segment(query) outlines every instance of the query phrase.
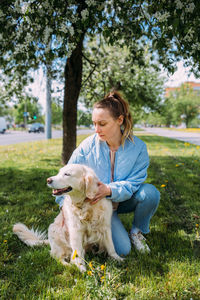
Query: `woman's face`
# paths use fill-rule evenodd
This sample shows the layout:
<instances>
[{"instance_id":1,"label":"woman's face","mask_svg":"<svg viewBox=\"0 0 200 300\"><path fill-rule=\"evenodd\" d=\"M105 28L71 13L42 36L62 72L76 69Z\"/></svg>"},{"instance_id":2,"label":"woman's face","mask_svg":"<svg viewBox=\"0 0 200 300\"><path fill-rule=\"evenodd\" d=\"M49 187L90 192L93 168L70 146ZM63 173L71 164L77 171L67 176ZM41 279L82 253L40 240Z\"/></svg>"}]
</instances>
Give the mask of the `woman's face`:
<instances>
[{"instance_id":1,"label":"woman's face","mask_svg":"<svg viewBox=\"0 0 200 300\"><path fill-rule=\"evenodd\" d=\"M95 108L93 111L92 116L92 120L95 127L95 131L98 135L100 139L100 140L108 142L108 144L112 144L116 142L118 142L121 137L121 131L120 126L122 125L123 121L123 116L121 116L117 119L114 119L110 113L108 109L99 108Z\"/></svg>"}]
</instances>

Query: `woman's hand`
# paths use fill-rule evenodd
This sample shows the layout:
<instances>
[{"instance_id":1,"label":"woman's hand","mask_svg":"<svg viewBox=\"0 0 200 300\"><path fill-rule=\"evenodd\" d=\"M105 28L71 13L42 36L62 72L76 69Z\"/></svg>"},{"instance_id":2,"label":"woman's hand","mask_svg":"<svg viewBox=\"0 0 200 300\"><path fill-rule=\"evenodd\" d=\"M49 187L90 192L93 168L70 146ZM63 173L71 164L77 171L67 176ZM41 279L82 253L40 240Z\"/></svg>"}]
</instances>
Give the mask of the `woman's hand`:
<instances>
[{"instance_id":1,"label":"woman's hand","mask_svg":"<svg viewBox=\"0 0 200 300\"><path fill-rule=\"evenodd\" d=\"M106 185L101 182L98 182L98 187L99 189L97 193L93 199L91 199L91 203L92 205L96 203L102 199L107 196L111 196L111 191L110 187Z\"/></svg>"}]
</instances>

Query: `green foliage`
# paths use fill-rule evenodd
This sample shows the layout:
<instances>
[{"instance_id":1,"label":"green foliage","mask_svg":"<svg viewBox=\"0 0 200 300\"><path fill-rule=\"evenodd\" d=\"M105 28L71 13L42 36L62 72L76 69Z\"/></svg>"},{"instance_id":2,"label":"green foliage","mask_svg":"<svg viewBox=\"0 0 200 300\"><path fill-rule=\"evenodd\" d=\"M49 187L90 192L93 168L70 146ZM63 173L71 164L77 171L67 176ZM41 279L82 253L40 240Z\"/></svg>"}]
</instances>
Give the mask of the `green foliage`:
<instances>
[{"instance_id":1,"label":"green foliage","mask_svg":"<svg viewBox=\"0 0 200 300\"><path fill-rule=\"evenodd\" d=\"M22 243L12 232L12 225L17 222L23 222L28 226L46 230L59 211L50 190L46 185L46 178L57 173L61 166L60 157L63 142L59 139L14 145L0 147L0 204L1 208L0 213L1 224L0 231L0 295L1 299L121 299L200 299L200 264L199 260L200 254L199 227L200 217L199 190L200 148L190 144L169 139L137 132L140 138L147 143L151 159L149 171L148 182L155 185L161 191L161 199L159 207L151 223L151 232L147 237L147 241L151 249L151 255L141 255L133 249L123 264L119 264L102 255L94 255L90 253L86 254L87 272L83 275L73 266L65 267L50 256L48 246L31 248ZM122 221L125 225L126 229L130 229L133 214L121 215ZM79 142L86 136L79 136Z\"/></svg>"},{"instance_id":2,"label":"green foliage","mask_svg":"<svg viewBox=\"0 0 200 300\"><path fill-rule=\"evenodd\" d=\"M39 105L38 100L37 98L26 95L23 99L22 97L20 103L15 105L13 109L13 114L15 121L16 124L24 123L24 112L28 112L28 118L27 116L28 123L32 123L36 121L37 119L37 122L41 122L42 120L42 108L40 104ZM36 119L34 118L35 116L36 118Z\"/></svg>"},{"instance_id":3,"label":"green foliage","mask_svg":"<svg viewBox=\"0 0 200 300\"><path fill-rule=\"evenodd\" d=\"M9 99L5 96L7 96L4 88L0 86L0 116L3 116L7 114L7 111L8 107L6 103L8 100Z\"/></svg>"},{"instance_id":4,"label":"green foliage","mask_svg":"<svg viewBox=\"0 0 200 300\"><path fill-rule=\"evenodd\" d=\"M62 122L62 110L63 110L61 105L60 102L53 98L52 101L51 105L52 115L52 124L57 125L61 124Z\"/></svg>"},{"instance_id":5,"label":"green foliage","mask_svg":"<svg viewBox=\"0 0 200 300\"><path fill-rule=\"evenodd\" d=\"M85 52L85 60L83 76L83 86L81 92L81 94L87 106L91 106L94 102L98 100L111 90L117 90L123 93L124 97L128 100L131 105L135 122L139 118L144 108L145 109L157 110L159 109L164 89L164 80L161 76L156 65L151 63L147 50L143 58L144 65L141 67L137 62L133 63L130 51L126 46L123 46L123 40L118 44L114 46L110 46L106 45L104 40L100 40L98 49L96 46L98 39L97 39L91 43L88 43Z\"/></svg>"},{"instance_id":6,"label":"green foliage","mask_svg":"<svg viewBox=\"0 0 200 300\"><path fill-rule=\"evenodd\" d=\"M92 123L92 118L91 113L89 110L88 112L86 111L78 110L78 114L77 118L78 116L77 125L81 126L79 125L90 126Z\"/></svg>"},{"instance_id":7,"label":"green foliage","mask_svg":"<svg viewBox=\"0 0 200 300\"><path fill-rule=\"evenodd\" d=\"M200 53L199 27L199 18L200 2L196 0L188 0L182 1L178 0L174 1L162 0L157 1L142 1L143 3L142 7L145 18L146 30L152 43L152 48L156 48L159 56L159 60L163 66L172 72L175 70L174 62L183 58L185 61L185 66L190 66L192 72L193 72L199 77L200 65L198 61Z\"/></svg>"},{"instance_id":8,"label":"green foliage","mask_svg":"<svg viewBox=\"0 0 200 300\"><path fill-rule=\"evenodd\" d=\"M159 113L155 113L147 114L145 119L147 123L157 126L166 125L164 126L168 127L172 125L178 126L182 123L185 123L186 127L191 127L199 124L197 117L200 113L200 96L197 92L192 90L187 84L183 84L180 88L172 92L168 98L166 98L161 107Z\"/></svg>"},{"instance_id":9,"label":"green foliage","mask_svg":"<svg viewBox=\"0 0 200 300\"><path fill-rule=\"evenodd\" d=\"M180 89L170 96L170 101L174 108L174 117L177 122L181 122L181 119L186 125L186 127L188 127L193 119L195 119L200 113L200 95L199 95L194 91L186 85L182 85Z\"/></svg>"}]
</instances>

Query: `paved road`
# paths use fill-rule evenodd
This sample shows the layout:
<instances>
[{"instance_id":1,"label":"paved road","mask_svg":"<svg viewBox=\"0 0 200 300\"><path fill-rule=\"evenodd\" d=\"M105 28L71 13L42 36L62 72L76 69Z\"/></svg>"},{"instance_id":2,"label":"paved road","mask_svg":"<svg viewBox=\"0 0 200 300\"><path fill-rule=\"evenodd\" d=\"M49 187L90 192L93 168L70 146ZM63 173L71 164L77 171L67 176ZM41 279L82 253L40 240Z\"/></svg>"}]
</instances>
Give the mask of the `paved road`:
<instances>
[{"instance_id":1,"label":"paved road","mask_svg":"<svg viewBox=\"0 0 200 300\"><path fill-rule=\"evenodd\" d=\"M175 139L191 143L192 144L200 145L200 133L186 132L180 131L170 130L159 128L142 128L146 131L150 133ZM6 145L19 143L23 142L27 142L39 140L45 140L46 138L44 133L33 133L14 131L8 131L4 134L0 134L0 145ZM77 134L89 134L94 132L94 130L88 129L77 130ZM53 132L52 130L52 138L61 138L62 136L62 131L58 131L54 130Z\"/></svg>"},{"instance_id":2,"label":"paved road","mask_svg":"<svg viewBox=\"0 0 200 300\"><path fill-rule=\"evenodd\" d=\"M171 130L159 128L142 128L146 131L150 133L155 134L157 135L171 138L183 141L193 144L200 145L200 133L191 132L187 132L181 131Z\"/></svg>"},{"instance_id":3,"label":"paved road","mask_svg":"<svg viewBox=\"0 0 200 300\"><path fill-rule=\"evenodd\" d=\"M40 140L46 140L45 133L31 133L20 131L6 131L6 133L4 134L0 134L0 145L7 145L19 143L24 142L30 142ZM94 132L94 130L88 129L80 129L82 130L77 130L77 133L78 135L83 134L89 134ZM52 138L61 138L62 136L62 131L54 130L52 132Z\"/></svg>"}]
</instances>

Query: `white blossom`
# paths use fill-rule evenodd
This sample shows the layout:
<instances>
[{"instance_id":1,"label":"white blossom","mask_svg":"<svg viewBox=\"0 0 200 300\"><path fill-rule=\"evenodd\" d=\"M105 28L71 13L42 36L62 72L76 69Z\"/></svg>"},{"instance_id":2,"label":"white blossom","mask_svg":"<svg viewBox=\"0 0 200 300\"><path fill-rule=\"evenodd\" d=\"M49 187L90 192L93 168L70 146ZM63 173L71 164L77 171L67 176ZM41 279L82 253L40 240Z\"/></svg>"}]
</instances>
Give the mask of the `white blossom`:
<instances>
[{"instance_id":1,"label":"white blossom","mask_svg":"<svg viewBox=\"0 0 200 300\"><path fill-rule=\"evenodd\" d=\"M189 3L185 9L185 11L189 13L193 13L193 12L195 8L195 4L193 3Z\"/></svg>"},{"instance_id":2,"label":"white blossom","mask_svg":"<svg viewBox=\"0 0 200 300\"><path fill-rule=\"evenodd\" d=\"M74 14L72 14L71 18L71 22L74 23L77 21L78 21L78 16Z\"/></svg>"},{"instance_id":3,"label":"white blossom","mask_svg":"<svg viewBox=\"0 0 200 300\"><path fill-rule=\"evenodd\" d=\"M89 16L89 13L87 9L85 9L81 11L81 15L83 20L84 20L88 17L86 16Z\"/></svg>"},{"instance_id":4,"label":"white blossom","mask_svg":"<svg viewBox=\"0 0 200 300\"><path fill-rule=\"evenodd\" d=\"M182 9L183 7L183 3L179 0L175 0L176 5L177 9Z\"/></svg>"},{"instance_id":5,"label":"white blossom","mask_svg":"<svg viewBox=\"0 0 200 300\"><path fill-rule=\"evenodd\" d=\"M192 49L195 50L199 50L200 48L200 43L195 43L197 44L192 44Z\"/></svg>"},{"instance_id":6,"label":"white blossom","mask_svg":"<svg viewBox=\"0 0 200 300\"><path fill-rule=\"evenodd\" d=\"M70 35L73 36L74 34L74 29L71 25L69 28Z\"/></svg>"},{"instance_id":7,"label":"white blossom","mask_svg":"<svg viewBox=\"0 0 200 300\"><path fill-rule=\"evenodd\" d=\"M45 6L43 7L47 9L51 6L50 5L48 1L44 1L44 0L42 1L42 5Z\"/></svg>"},{"instance_id":8,"label":"white blossom","mask_svg":"<svg viewBox=\"0 0 200 300\"><path fill-rule=\"evenodd\" d=\"M168 12L163 13L163 14L159 12L157 12L154 14L154 18L156 18L159 22L163 22L168 21L166 20L170 17L170 13Z\"/></svg>"},{"instance_id":9,"label":"white blossom","mask_svg":"<svg viewBox=\"0 0 200 300\"><path fill-rule=\"evenodd\" d=\"M28 32L26 36L26 42L31 42L32 40L32 35Z\"/></svg>"},{"instance_id":10,"label":"white blossom","mask_svg":"<svg viewBox=\"0 0 200 300\"><path fill-rule=\"evenodd\" d=\"M29 6L29 3L23 3L22 7L21 5L21 10L23 14L26 14L28 10Z\"/></svg>"},{"instance_id":11,"label":"white blossom","mask_svg":"<svg viewBox=\"0 0 200 300\"><path fill-rule=\"evenodd\" d=\"M50 35L51 35L52 29L49 27L47 25L44 31L44 42L45 44L48 43Z\"/></svg>"},{"instance_id":12,"label":"white blossom","mask_svg":"<svg viewBox=\"0 0 200 300\"><path fill-rule=\"evenodd\" d=\"M4 15L5 14L1 11L3 10L0 10L0 17L1 19Z\"/></svg>"},{"instance_id":13,"label":"white blossom","mask_svg":"<svg viewBox=\"0 0 200 300\"><path fill-rule=\"evenodd\" d=\"M192 28L190 28L187 33L185 37L184 36L184 41L188 42L192 42L193 40L193 36L194 32Z\"/></svg>"},{"instance_id":14,"label":"white blossom","mask_svg":"<svg viewBox=\"0 0 200 300\"><path fill-rule=\"evenodd\" d=\"M86 3L89 7L93 5L93 6L96 5L96 1L92 0L86 0Z\"/></svg>"},{"instance_id":15,"label":"white blossom","mask_svg":"<svg viewBox=\"0 0 200 300\"><path fill-rule=\"evenodd\" d=\"M68 33L68 30L66 24L62 24L60 28L61 31L65 33Z\"/></svg>"}]
</instances>

